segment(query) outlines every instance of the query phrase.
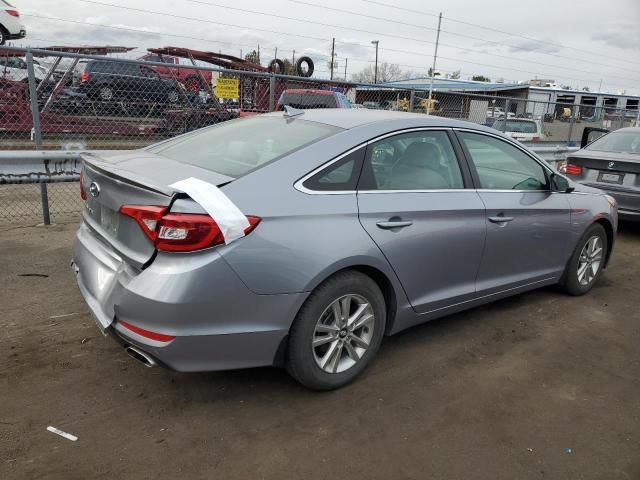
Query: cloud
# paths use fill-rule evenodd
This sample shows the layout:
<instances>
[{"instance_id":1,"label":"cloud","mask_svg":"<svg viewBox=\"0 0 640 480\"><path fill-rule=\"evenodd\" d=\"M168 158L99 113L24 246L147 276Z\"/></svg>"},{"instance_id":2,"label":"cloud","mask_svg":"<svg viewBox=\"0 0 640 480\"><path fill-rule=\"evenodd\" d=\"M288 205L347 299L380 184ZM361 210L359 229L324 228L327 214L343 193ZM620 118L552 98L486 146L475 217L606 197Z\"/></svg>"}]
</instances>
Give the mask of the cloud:
<instances>
[{"instance_id":1,"label":"cloud","mask_svg":"<svg viewBox=\"0 0 640 480\"><path fill-rule=\"evenodd\" d=\"M636 26L629 24L622 24L604 31L591 37L592 41L600 42L610 47L625 49L640 50L640 29Z\"/></svg>"}]
</instances>

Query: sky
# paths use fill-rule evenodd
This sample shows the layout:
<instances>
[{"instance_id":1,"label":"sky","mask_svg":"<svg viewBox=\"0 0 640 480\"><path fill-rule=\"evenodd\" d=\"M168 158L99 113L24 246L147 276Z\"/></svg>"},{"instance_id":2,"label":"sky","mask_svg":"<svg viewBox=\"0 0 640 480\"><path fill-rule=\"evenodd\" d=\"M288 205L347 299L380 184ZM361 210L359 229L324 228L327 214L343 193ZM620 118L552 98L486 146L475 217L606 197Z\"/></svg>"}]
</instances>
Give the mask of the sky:
<instances>
[{"instance_id":1,"label":"sky","mask_svg":"<svg viewBox=\"0 0 640 480\"><path fill-rule=\"evenodd\" d=\"M375 46L370 42L379 40L379 61L393 63L414 77L425 77L433 61L439 12L443 15L436 70L445 75L459 70L462 79L483 75L497 81L524 82L534 78L554 79L558 84L594 91L640 95L640 0L553 0L520 1L492 0L451 0L444 2L397 0L392 4L383 0L270 0L27 0L8 0L20 10L28 32L27 39L12 42L21 46L72 45L121 45L139 48L128 55L141 56L148 47L175 46L220 52L239 56L260 47L262 64L274 58L276 47L278 59L308 54L315 60L317 77L327 78L332 39L336 41L336 77L343 78L346 58L348 77L375 62Z\"/></svg>"}]
</instances>

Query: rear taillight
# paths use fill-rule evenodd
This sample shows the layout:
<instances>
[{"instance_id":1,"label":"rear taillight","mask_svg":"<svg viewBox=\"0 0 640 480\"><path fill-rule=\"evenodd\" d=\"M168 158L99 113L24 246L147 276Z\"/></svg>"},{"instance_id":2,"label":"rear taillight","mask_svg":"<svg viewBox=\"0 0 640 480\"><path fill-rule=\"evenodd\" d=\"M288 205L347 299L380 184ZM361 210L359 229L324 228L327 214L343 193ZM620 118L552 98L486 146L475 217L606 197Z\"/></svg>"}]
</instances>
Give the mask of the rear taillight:
<instances>
[{"instance_id":1,"label":"rear taillight","mask_svg":"<svg viewBox=\"0 0 640 480\"><path fill-rule=\"evenodd\" d=\"M565 167L565 172L567 175L578 176L582 174L583 170L582 166L577 165L567 162L566 166Z\"/></svg>"},{"instance_id":2,"label":"rear taillight","mask_svg":"<svg viewBox=\"0 0 640 480\"><path fill-rule=\"evenodd\" d=\"M8 10L5 10L7 14L11 15L11 16L19 18L20 16L19 12L16 10L10 9L6 9Z\"/></svg>"},{"instance_id":3,"label":"rear taillight","mask_svg":"<svg viewBox=\"0 0 640 480\"><path fill-rule=\"evenodd\" d=\"M88 82L89 80L89 72L85 71L83 71L80 78L81 82Z\"/></svg>"},{"instance_id":4,"label":"rear taillight","mask_svg":"<svg viewBox=\"0 0 640 480\"><path fill-rule=\"evenodd\" d=\"M82 200L87 200L87 194L85 190L84 189L84 169L82 169L80 173L80 195Z\"/></svg>"},{"instance_id":5,"label":"rear taillight","mask_svg":"<svg viewBox=\"0 0 640 480\"><path fill-rule=\"evenodd\" d=\"M218 224L207 214L166 213L166 207L154 206L135 206L121 206L120 213L135 219L145 234L153 243L157 250L175 252L189 252L203 249L224 243L224 237ZM246 216L250 226L245 229L245 235L249 233L257 226L261 219L255 216Z\"/></svg>"}]
</instances>

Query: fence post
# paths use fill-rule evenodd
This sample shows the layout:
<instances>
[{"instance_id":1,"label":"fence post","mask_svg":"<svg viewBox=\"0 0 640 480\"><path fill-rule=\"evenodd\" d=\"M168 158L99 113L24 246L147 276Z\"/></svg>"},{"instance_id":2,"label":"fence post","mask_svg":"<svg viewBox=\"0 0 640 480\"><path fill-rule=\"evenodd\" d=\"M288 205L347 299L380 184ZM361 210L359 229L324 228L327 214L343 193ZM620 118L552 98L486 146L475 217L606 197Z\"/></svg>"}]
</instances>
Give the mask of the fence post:
<instances>
[{"instance_id":1,"label":"fence post","mask_svg":"<svg viewBox=\"0 0 640 480\"><path fill-rule=\"evenodd\" d=\"M33 57L31 50L27 50L26 57L30 103L32 118L32 129L33 139L35 143L36 149L41 150L43 146L42 143L42 137L40 117L34 68ZM47 185L45 181L40 181L40 187L43 221L44 225L51 225Z\"/></svg>"},{"instance_id":2,"label":"fence post","mask_svg":"<svg viewBox=\"0 0 640 480\"><path fill-rule=\"evenodd\" d=\"M410 97L408 109L409 112L413 112L414 110L415 92L415 90L411 90L410 95Z\"/></svg>"},{"instance_id":3,"label":"fence post","mask_svg":"<svg viewBox=\"0 0 640 480\"><path fill-rule=\"evenodd\" d=\"M504 118L502 126L502 131L503 133L506 132L507 122L508 118L509 118L510 100L511 99L507 99L505 105L505 109Z\"/></svg>"},{"instance_id":4,"label":"fence post","mask_svg":"<svg viewBox=\"0 0 640 480\"><path fill-rule=\"evenodd\" d=\"M575 117L574 110L575 106L571 105L571 112L570 123L569 128L567 141L567 145L570 145L575 121Z\"/></svg>"},{"instance_id":5,"label":"fence post","mask_svg":"<svg viewBox=\"0 0 640 480\"><path fill-rule=\"evenodd\" d=\"M272 74L269 78L269 111L272 112L275 110L275 76Z\"/></svg>"}]
</instances>

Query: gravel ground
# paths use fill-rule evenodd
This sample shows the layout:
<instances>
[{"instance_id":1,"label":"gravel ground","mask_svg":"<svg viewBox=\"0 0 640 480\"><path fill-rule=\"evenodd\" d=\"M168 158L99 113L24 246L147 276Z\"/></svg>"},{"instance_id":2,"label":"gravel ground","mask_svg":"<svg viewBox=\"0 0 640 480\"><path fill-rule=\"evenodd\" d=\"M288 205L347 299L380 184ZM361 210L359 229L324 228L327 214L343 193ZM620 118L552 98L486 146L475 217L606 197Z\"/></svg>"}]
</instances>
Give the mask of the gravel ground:
<instances>
[{"instance_id":1,"label":"gravel ground","mask_svg":"<svg viewBox=\"0 0 640 480\"><path fill-rule=\"evenodd\" d=\"M148 369L130 359L112 340L101 336L87 312L68 266L75 225L0 228L0 301L4 313L0 319L0 479L206 479L356 478L361 479L640 479L640 226L623 225L611 265L597 287L587 297L571 298L549 287L417 327L386 340L374 364L355 384L338 391L322 394L306 391L279 369L270 368L207 374L180 374L158 369ZM79 437L74 443L45 430L49 424Z\"/></svg>"}]
</instances>

